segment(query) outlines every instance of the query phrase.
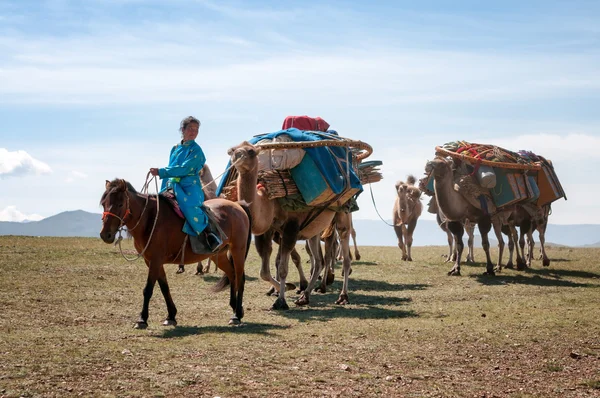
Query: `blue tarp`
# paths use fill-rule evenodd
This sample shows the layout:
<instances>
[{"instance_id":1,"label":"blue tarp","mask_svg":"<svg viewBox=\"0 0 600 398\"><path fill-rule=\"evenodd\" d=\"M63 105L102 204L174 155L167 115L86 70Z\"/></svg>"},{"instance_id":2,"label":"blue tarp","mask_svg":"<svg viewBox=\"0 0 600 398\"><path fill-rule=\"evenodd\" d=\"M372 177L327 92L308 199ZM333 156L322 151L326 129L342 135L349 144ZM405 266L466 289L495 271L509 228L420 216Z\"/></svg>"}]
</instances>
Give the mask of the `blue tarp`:
<instances>
[{"instance_id":1,"label":"blue tarp","mask_svg":"<svg viewBox=\"0 0 600 398\"><path fill-rule=\"evenodd\" d=\"M305 148L306 154L310 156L334 193L338 194L346 190L346 182L344 178L339 177L346 174L346 170L341 170L335 158L331 152L337 157L341 159L347 158L351 163L351 156L346 147L331 147ZM322 132L304 131L293 128L256 136L249 140L250 144L255 144L259 141L265 139L273 139L282 134L286 134L290 136L293 141L315 141L335 139L341 139L339 136ZM350 169L350 182L351 188L362 188L360 180L351 166ZM221 193L230 171L228 171L221 180L217 192L217 197ZM231 166L231 162L228 162L227 169ZM344 169L347 166L342 162Z\"/></svg>"}]
</instances>

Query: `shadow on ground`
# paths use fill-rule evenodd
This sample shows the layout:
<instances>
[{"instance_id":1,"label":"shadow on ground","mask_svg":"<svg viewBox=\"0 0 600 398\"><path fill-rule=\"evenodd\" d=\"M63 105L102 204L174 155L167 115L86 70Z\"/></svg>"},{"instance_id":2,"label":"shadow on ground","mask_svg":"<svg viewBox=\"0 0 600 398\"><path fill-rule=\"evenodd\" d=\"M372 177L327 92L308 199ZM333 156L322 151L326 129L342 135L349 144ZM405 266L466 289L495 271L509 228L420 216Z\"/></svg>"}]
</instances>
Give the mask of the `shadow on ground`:
<instances>
[{"instance_id":1,"label":"shadow on ground","mask_svg":"<svg viewBox=\"0 0 600 398\"><path fill-rule=\"evenodd\" d=\"M178 326L174 328L164 330L160 335L153 336L159 338L176 338L209 333L219 333L217 334L230 333L255 334L260 335L271 335L270 330L281 330L288 329L290 326L285 326L273 324L257 323L244 323L240 326L207 326L203 327L199 326Z\"/></svg>"},{"instance_id":2,"label":"shadow on ground","mask_svg":"<svg viewBox=\"0 0 600 398\"><path fill-rule=\"evenodd\" d=\"M479 274L473 274L468 276L476 279L480 284L492 286L497 285L516 284L536 286L559 287L581 287L598 288L600 285L588 283L581 283L555 278L545 278L533 273L531 277L525 270L523 275L509 275L498 273L494 276L490 276Z\"/></svg>"}]
</instances>

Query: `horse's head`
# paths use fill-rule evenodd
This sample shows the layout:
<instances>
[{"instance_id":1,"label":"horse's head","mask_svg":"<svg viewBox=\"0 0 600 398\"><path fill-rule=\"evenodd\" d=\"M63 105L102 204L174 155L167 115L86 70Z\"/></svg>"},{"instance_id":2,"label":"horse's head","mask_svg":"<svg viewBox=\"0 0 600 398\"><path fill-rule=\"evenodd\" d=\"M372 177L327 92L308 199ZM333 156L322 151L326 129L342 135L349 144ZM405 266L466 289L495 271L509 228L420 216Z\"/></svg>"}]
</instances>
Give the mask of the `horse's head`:
<instances>
[{"instance_id":1,"label":"horse's head","mask_svg":"<svg viewBox=\"0 0 600 398\"><path fill-rule=\"evenodd\" d=\"M256 168L258 164L258 160L257 156L261 149L261 148L244 141L239 145L235 147L230 148L227 153L230 157L231 163L238 171L243 172L248 172Z\"/></svg>"},{"instance_id":2,"label":"horse's head","mask_svg":"<svg viewBox=\"0 0 600 398\"><path fill-rule=\"evenodd\" d=\"M129 203L129 197L126 193L131 185L122 179L116 179L110 182L106 181L106 188L99 205L103 206L103 223L100 236L105 243L113 243L118 229L125 224L125 221L130 214Z\"/></svg>"}]
</instances>

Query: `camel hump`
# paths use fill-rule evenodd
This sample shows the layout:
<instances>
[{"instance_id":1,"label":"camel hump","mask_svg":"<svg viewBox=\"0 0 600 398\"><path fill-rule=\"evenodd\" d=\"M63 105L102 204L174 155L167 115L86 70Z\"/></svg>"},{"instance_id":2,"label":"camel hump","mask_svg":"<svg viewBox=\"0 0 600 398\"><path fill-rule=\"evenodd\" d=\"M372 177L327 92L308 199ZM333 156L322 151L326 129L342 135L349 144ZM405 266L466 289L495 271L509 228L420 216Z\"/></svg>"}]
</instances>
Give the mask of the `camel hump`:
<instances>
[{"instance_id":1,"label":"camel hump","mask_svg":"<svg viewBox=\"0 0 600 398\"><path fill-rule=\"evenodd\" d=\"M407 183L410 185L414 185L416 182L416 178L412 174L407 176Z\"/></svg>"}]
</instances>

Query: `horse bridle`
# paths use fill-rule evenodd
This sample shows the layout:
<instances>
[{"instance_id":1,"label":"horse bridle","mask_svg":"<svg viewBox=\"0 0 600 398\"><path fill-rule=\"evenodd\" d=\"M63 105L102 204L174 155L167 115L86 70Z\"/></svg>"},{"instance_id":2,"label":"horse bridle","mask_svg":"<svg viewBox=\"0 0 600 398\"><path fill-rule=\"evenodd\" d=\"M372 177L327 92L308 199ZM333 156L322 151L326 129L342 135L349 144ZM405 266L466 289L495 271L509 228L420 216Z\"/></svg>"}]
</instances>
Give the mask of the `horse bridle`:
<instances>
[{"instance_id":1,"label":"horse bridle","mask_svg":"<svg viewBox=\"0 0 600 398\"><path fill-rule=\"evenodd\" d=\"M130 217L131 213L129 203L129 194L128 196L125 192L126 198L126 204L127 208L123 217L122 218L119 216L111 212L107 211L103 212L102 217L103 222L105 222L108 217L108 216L112 216L120 220L121 222L119 226L119 229L125 225L125 220L129 215Z\"/></svg>"}]
</instances>

